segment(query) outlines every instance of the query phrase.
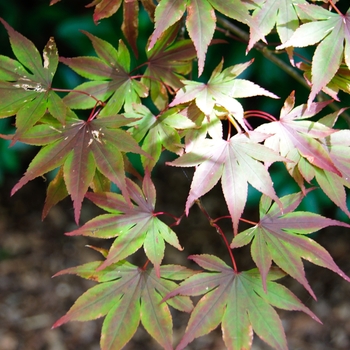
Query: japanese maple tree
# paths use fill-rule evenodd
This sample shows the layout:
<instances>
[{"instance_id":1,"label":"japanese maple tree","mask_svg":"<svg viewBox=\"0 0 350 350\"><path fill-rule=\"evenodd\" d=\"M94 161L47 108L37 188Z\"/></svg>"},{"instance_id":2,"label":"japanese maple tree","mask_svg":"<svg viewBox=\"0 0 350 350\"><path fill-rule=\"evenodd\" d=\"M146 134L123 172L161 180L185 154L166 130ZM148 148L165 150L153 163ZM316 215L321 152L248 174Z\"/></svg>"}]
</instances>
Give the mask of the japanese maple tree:
<instances>
[{"instance_id":1,"label":"japanese maple tree","mask_svg":"<svg viewBox=\"0 0 350 350\"><path fill-rule=\"evenodd\" d=\"M104 317L100 342L102 350L120 349L128 343L141 323L148 333L165 349L185 349L190 342L220 326L226 349L250 349L255 334L274 349L288 349L287 340L276 309L303 311L317 322L323 322L278 280L287 275L298 281L315 300L316 296L306 276L302 259L331 270L350 283L350 277L338 267L329 253L310 234L330 226L350 228L350 224L297 208L318 187L346 216L350 217L346 194L350 184L350 118L342 102L350 92L350 9L345 12L346 0L140 0L95 0L86 6L93 8L93 19L96 24L122 10L121 34L117 47L91 33L83 31L95 52L92 56L60 57L53 37L49 38L41 55L32 41L20 34L4 18L0 21L7 32L14 57L0 56L0 118L15 117L15 133L1 138L41 147L12 191L12 195L31 180L55 170L54 178L48 185L42 217L46 218L51 208L66 197L71 197L75 220L79 224L84 197L105 211L66 235L114 239L109 249L91 247L101 253L101 260L66 269L54 275L74 274L98 283L78 298L75 305L52 326L57 327L69 321L85 321ZM217 45L235 45L238 40L245 42L245 52L260 52L309 89L309 97L297 106L298 85L285 96L279 96L278 86L271 92L247 78L246 72L255 64L253 58L228 66L223 58L215 67L207 67L208 49ZM219 235L230 259L202 252L188 256L193 265L163 264L167 245L172 245L181 255L184 248L176 232L177 227L186 215L190 221L192 206L198 206L207 220ZM179 216L156 207L157 193L153 175L162 163L171 169L191 167L195 171ZM201 199L220 182L227 215L215 217L205 208ZM73 89L52 85L59 64L67 66L85 80ZM274 186L271 167L278 162L285 171L274 176L287 176L300 188L295 192L279 196ZM170 307L190 314L186 330L178 343L173 342L173 318ZM248 110L244 100L254 96L270 99L280 112L275 115L263 110ZM249 185L261 193L261 198L255 205L260 217L256 223L244 213L250 194ZM237 248L250 245L250 255L257 268L240 270L236 254ZM145 46L138 42L140 12L146 13L153 30ZM129 260L137 252L143 254L144 262L138 267ZM310 47L312 60L308 60L298 48ZM141 159L138 168L128 156L131 152ZM231 220L231 230L223 229L222 218ZM81 110L88 110L88 118L82 118ZM174 154L173 158L161 157L165 152ZM194 306L191 297L202 296ZM242 221L252 227L241 229ZM209 69L209 79L202 73Z\"/></svg>"}]
</instances>

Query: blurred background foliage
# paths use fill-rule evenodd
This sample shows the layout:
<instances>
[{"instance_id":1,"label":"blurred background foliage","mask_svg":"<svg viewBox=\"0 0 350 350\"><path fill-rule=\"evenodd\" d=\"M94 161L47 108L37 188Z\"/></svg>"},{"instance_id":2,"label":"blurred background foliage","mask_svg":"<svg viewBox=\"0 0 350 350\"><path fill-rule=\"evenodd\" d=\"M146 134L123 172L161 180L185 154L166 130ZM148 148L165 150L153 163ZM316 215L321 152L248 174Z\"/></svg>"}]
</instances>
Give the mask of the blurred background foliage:
<instances>
[{"instance_id":1,"label":"blurred background foliage","mask_svg":"<svg viewBox=\"0 0 350 350\"><path fill-rule=\"evenodd\" d=\"M88 55L95 55L89 40L80 30L85 30L117 46L122 34L120 29L122 21L122 8L112 18L102 20L97 26L93 21L92 16L93 9L85 7L90 1L80 0L73 1L63 0L53 6L49 6L49 0L13 0L0 2L0 16L6 20L12 27L34 42L40 52L52 35L55 39L60 56L68 57ZM221 32L217 32L214 37L226 40L227 43L216 44L209 47L205 70L199 80L204 81L208 80L213 69L223 57L225 67L244 62L254 58L254 63L239 77L251 80L280 96L281 100L274 100L264 97L257 97L246 99L242 102L246 110L262 110L270 113L277 117L284 101L292 90L296 90L296 105L307 102L308 90L295 81L286 73L254 49L246 56L246 43L227 36ZM25 170L37 150L36 148L18 144L10 148L7 141L0 139L0 187L5 177L9 175L19 177ZM330 215L338 219L347 220L346 216L341 213L319 189L310 193L304 202L301 209L318 212L324 215ZM281 196L298 190L297 186L281 164L274 164L272 168L272 176L277 194ZM141 11L138 43L140 55L139 59L133 62L135 67L143 62L146 58L144 51L149 36L152 32L153 26L146 12ZM67 67L60 64L54 80L54 87L65 88L73 88L84 80ZM0 28L1 54L13 57L5 28ZM12 133L14 119L0 119L0 133ZM257 205L260 195L256 190L250 189L248 207ZM308 48L297 51L309 60L312 56L313 49ZM350 100L340 93L340 97L343 101L341 106L350 105ZM277 55L282 60L289 62L285 53ZM274 44L275 35L271 35L268 41ZM196 65L194 64L193 78L196 78ZM246 31L247 26L240 26ZM331 113L330 109L324 113Z\"/></svg>"}]
</instances>

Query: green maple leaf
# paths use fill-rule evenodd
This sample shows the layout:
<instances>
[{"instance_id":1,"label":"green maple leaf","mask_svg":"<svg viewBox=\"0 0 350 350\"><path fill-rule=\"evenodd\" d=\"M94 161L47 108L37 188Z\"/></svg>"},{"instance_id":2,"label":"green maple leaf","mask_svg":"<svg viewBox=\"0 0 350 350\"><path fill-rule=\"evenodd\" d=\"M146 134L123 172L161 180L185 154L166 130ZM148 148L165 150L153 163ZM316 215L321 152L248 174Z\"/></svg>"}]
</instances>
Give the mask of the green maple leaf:
<instances>
[{"instance_id":1,"label":"green maple leaf","mask_svg":"<svg viewBox=\"0 0 350 350\"><path fill-rule=\"evenodd\" d=\"M338 169L339 163L335 163L335 154L331 155L329 148L325 145L326 141L336 130L326 126L323 123L304 120L315 115L323 109L329 102L311 103L308 109L307 105L300 105L294 108L295 97L293 92L287 99L281 112L279 120L261 125L254 131L266 133L270 135L264 142L265 145L291 161L285 164L288 171L298 184L303 191L305 191L304 180L309 182L315 177L325 194L350 217L350 213L347 207L344 186L344 179L348 177L345 173L342 179L342 172Z\"/></svg>"},{"instance_id":2,"label":"green maple leaf","mask_svg":"<svg viewBox=\"0 0 350 350\"><path fill-rule=\"evenodd\" d=\"M153 47L152 49L147 51L147 68L141 81L143 83L149 88L152 100L159 110L163 110L168 105L168 89L177 90L183 86L181 79L192 70L192 62L196 55L192 42L189 40L181 40L175 42L179 29L179 25L173 25L164 32Z\"/></svg>"},{"instance_id":3,"label":"green maple leaf","mask_svg":"<svg viewBox=\"0 0 350 350\"><path fill-rule=\"evenodd\" d=\"M12 49L18 61L12 59L8 57L0 55L0 118L11 116L16 114L16 134L12 141L17 140L20 135L31 128L45 113L47 108L52 115L62 123L64 122L66 111L66 107L62 101L58 96L51 88L52 80L57 68L58 62L58 55L56 45L53 38L50 38L43 51L43 60L32 42L16 31L0 17L0 21L4 26L8 32Z\"/></svg>"},{"instance_id":4,"label":"green maple leaf","mask_svg":"<svg viewBox=\"0 0 350 350\"><path fill-rule=\"evenodd\" d=\"M243 106L235 98L249 97L259 95L264 95L273 98L278 98L276 95L247 80L235 78L240 74L254 61L250 61L245 63L229 67L223 70L223 61L216 67L207 83L195 82L197 81L183 80L184 87L178 91L174 100L169 105L170 107L190 102L194 100L197 106L205 115L209 116L212 112L216 113L214 108L218 107L226 110L228 118L237 125L232 119L236 120L246 131L248 130L245 123Z\"/></svg>"},{"instance_id":5,"label":"green maple leaf","mask_svg":"<svg viewBox=\"0 0 350 350\"><path fill-rule=\"evenodd\" d=\"M338 93L340 89L350 95L350 71L346 65L340 65L340 67L335 75L326 86L324 86L321 90L330 96L337 101L341 101L339 100ZM299 68L304 71L304 77L307 83L311 86L311 66L303 62L300 62L295 65Z\"/></svg>"},{"instance_id":6,"label":"green maple leaf","mask_svg":"<svg viewBox=\"0 0 350 350\"><path fill-rule=\"evenodd\" d=\"M261 39L265 41L264 37L271 32L276 25L277 32L282 42L289 40L295 31L299 27L298 10L297 4L306 4L306 0L266 0L254 10L252 17L252 22L256 24L250 28L250 40L248 46L248 51L252 48L257 41Z\"/></svg>"},{"instance_id":7,"label":"green maple leaf","mask_svg":"<svg viewBox=\"0 0 350 350\"><path fill-rule=\"evenodd\" d=\"M190 312L193 308L191 300L185 296L178 296L162 304L162 299L170 292L174 290L178 285L175 281L183 280L196 273L195 272L179 265L166 265L160 267L160 278L156 276L155 270L151 269L144 270L125 261L121 261L100 271L101 262L97 261L64 270L55 275L70 274L76 274L84 278L100 282L79 297L69 311L54 324L53 329L69 321L87 321L106 316L102 328L100 345L102 350L119 349L126 345L135 333L139 325L140 321L148 333L165 349L172 349L172 318L168 304L181 311Z\"/></svg>"},{"instance_id":8,"label":"green maple leaf","mask_svg":"<svg viewBox=\"0 0 350 350\"><path fill-rule=\"evenodd\" d=\"M142 141L142 149L152 158L141 156L141 160L145 169L151 170L155 165L159 159L164 148L179 155L183 155L183 147L179 130L194 128L195 124L185 116L179 113L179 108L172 108L163 113L158 116L154 116L147 107L140 105L134 105L134 112L125 113L126 117L136 118L139 120L128 125L135 126L129 130L137 143Z\"/></svg>"},{"instance_id":9,"label":"green maple leaf","mask_svg":"<svg viewBox=\"0 0 350 350\"><path fill-rule=\"evenodd\" d=\"M310 170L311 176L314 175L323 192L345 213L350 217L350 212L347 206L346 192L344 187L350 187L350 174L349 159L350 145L349 140L350 134L349 130L337 130L336 132L323 140L324 145L329 152L330 158L340 173L339 175L322 169L314 169Z\"/></svg>"},{"instance_id":10,"label":"green maple leaf","mask_svg":"<svg viewBox=\"0 0 350 350\"><path fill-rule=\"evenodd\" d=\"M76 109L86 109L94 107L96 103L96 99L103 101L109 99L101 115L111 115L119 112L124 103L124 109L131 108L132 103L141 103L140 98L148 96L148 90L145 85L130 76L130 53L121 39L117 50L109 43L86 32L83 33L89 37L98 56L99 57L84 57L66 58L60 57L60 62L65 64L82 76L91 80L78 86L63 99L66 104L71 108ZM91 98L93 95L95 99Z\"/></svg>"},{"instance_id":11,"label":"green maple leaf","mask_svg":"<svg viewBox=\"0 0 350 350\"><path fill-rule=\"evenodd\" d=\"M68 192L73 200L76 222L78 222L83 198L95 175L96 168L119 187L126 199L130 202L125 177L123 157L121 152L144 153L134 139L120 127L128 124L131 120L119 115L94 119L86 121L78 119L73 112L68 112L65 126L55 122L53 118L42 119L42 123L34 126L20 137L20 141L28 144L44 146L33 159L24 175L11 191L12 195L28 182L62 165L64 182ZM62 189L58 197L62 199Z\"/></svg>"},{"instance_id":12,"label":"green maple leaf","mask_svg":"<svg viewBox=\"0 0 350 350\"><path fill-rule=\"evenodd\" d=\"M193 42L197 52L198 59L199 75L203 72L207 49L213 37L216 25L216 19L215 10L221 12L225 15L244 23L250 23L250 17L247 8L238 1L204 0L162 0L158 5L155 12L155 29L150 40L149 49L152 49L158 39L163 32L181 19L185 12L187 13L186 20L186 27L190 37Z\"/></svg>"},{"instance_id":13,"label":"green maple leaf","mask_svg":"<svg viewBox=\"0 0 350 350\"><path fill-rule=\"evenodd\" d=\"M192 312L184 335L175 350L183 350L193 339L206 334L213 330L221 323L223 338L227 349L250 349L253 338L253 331L267 343L276 349L288 349L282 324L273 306L282 309L303 311L317 321L322 323L309 309L300 302L297 297L286 288L273 281L284 276L280 271L270 271L267 277L267 294L262 288L260 275L256 269L244 272L236 273L218 257L204 254L202 255L193 255L189 257L206 270L188 278L176 289L169 293L164 300L169 301L171 297L180 295L189 296L196 296L205 294L199 301Z\"/></svg>"},{"instance_id":14,"label":"green maple leaf","mask_svg":"<svg viewBox=\"0 0 350 350\"><path fill-rule=\"evenodd\" d=\"M279 201L275 193L270 175L265 167L261 162L271 162L280 161L284 159L270 149L258 143L262 139L255 139L254 133L246 134L241 133L234 136L228 141L221 139L205 139L197 141L193 150L185 154L168 165L184 167L197 166L192 180L191 187L186 204L186 213L188 214L190 208L196 200L211 190L221 177L222 190L232 219L234 232L237 233L239 220L246 204L249 183L260 192L264 193L278 202Z\"/></svg>"},{"instance_id":15,"label":"green maple leaf","mask_svg":"<svg viewBox=\"0 0 350 350\"><path fill-rule=\"evenodd\" d=\"M276 203L271 204L271 199L263 195L261 199L259 208L260 216L260 220L257 225L238 234L233 240L231 244L232 249L249 244L252 240L251 251L252 257L260 271L264 287L266 289L266 281L268 272L271 267L272 260L286 272L302 284L315 299L317 299L306 278L301 259L301 257L315 264L329 269L335 272L349 282L350 278L337 266L328 252L320 245L304 235L312 233L329 226L337 226L350 227L348 224L335 220L329 219L315 213L294 211L300 203L303 198L303 193L296 193L285 196L280 199L284 209L282 215Z\"/></svg>"},{"instance_id":16,"label":"green maple leaf","mask_svg":"<svg viewBox=\"0 0 350 350\"><path fill-rule=\"evenodd\" d=\"M288 47L303 47L318 44L312 59L311 78L312 86L308 101L308 105L312 102L317 94L330 82L337 72L344 58L346 65L350 70L350 36L349 32L350 18L350 10L344 15L333 13L319 6L308 4L301 4L297 6L304 12L313 18L312 22L302 24L286 42L275 48L280 49Z\"/></svg>"},{"instance_id":17,"label":"green maple leaf","mask_svg":"<svg viewBox=\"0 0 350 350\"><path fill-rule=\"evenodd\" d=\"M143 245L146 255L153 264L158 275L161 262L164 256L165 245L165 241L179 250L183 249L180 245L177 236L169 227L156 217L154 212L156 197L155 188L147 172L143 182L142 190L133 182L127 178L126 183L130 197L135 204L131 206L127 203L123 196L113 193L87 193L86 197L100 207L108 212L93 219L88 222L80 228L67 234L70 235L81 235L102 238L108 238L117 237L111 247L105 261L100 267L100 270L127 257L135 252Z\"/></svg>"}]
</instances>

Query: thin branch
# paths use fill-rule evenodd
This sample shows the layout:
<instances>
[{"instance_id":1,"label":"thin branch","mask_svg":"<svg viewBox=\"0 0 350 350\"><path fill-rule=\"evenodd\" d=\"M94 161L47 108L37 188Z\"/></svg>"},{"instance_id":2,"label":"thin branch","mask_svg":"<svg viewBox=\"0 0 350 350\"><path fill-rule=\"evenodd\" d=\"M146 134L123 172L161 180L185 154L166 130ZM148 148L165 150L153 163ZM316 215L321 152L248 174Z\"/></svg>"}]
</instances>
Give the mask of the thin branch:
<instances>
[{"instance_id":1,"label":"thin branch","mask_svg":"<svg viewBox=\"0 0 350 350\"><path fill-rule=\"evenodd\" d=\"M294 70L294 68L279 58L277 53L271 50L264 44L258 41L253 48L260 52L264 57L268 59L284 71L295 80L310 91L310 87L303 77ZM249 40L249 34L244 30L240 28L233 23L229 20L221 16L217 16L217 23L223 27L228 31L234 34L242 39L246 42L250 41ZM336 103L333 102L328 105L334 112L340 110ZM350 127L350 115L344 112L341 116L345 119ZM325 94L320 95L321 100L325 100Z\"/></svg>"},{"instance_id":2,"label":"thin branch","mask_svg":"<svg viewBox=\"0 0 350 350\"><path fill-rule=\"evenodd\" d=\"M311 89L307 83L302 76L295 71L294 68L279 58L278 58L276 53L268 48L266 45L260 42L258 42L254 45L254 49L262 53L262 55L268 59L275 64L302 85L308 89ZM245 42L249 42L249 34L244 30L240 28L233 23L229 20L218 15L217 23L222 26L228 31L233 33L237 36L244 40Z\"/></svg>"},{"instance_id":3,"label":"thin branch","mask_svg":"<svg viewBox=\"0 0 350 350\"><path fill-rule=\"evenodd\" d=\"M229 253L234 271L236 272L234 273L238 273L238 269L233 255L232 250L228 241L224 233L220 227L220 226L215 223L215 220L212 219L207 211L204 207L199 198L195 202L205 216L208 220L211 226L215 228L217 232L222 238Z\"/></svg>"}]
</instances>

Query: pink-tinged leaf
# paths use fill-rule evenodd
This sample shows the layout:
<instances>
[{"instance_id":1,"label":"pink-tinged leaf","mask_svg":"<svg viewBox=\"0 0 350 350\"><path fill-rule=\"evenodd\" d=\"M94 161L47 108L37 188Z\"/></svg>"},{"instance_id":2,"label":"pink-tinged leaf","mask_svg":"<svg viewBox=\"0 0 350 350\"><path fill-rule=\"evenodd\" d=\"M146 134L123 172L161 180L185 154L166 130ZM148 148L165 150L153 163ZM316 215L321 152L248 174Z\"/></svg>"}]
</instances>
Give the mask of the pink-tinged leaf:
<instances>
[{"instance_id":1,"label":"pink-tinged leaf","mask_svg":"<svg viewBox=\"0 0 350 350\"><path fill-rule=\"evenodd\" d=\"M155 12L155 29L151 37L148 49L151 50L163 32L178 21L179 21L185 12L186 8L186 1L180 0L162 0L157 6Z\"/></svg>"},{"instance_id":2,"label":"pink-tinged leaf","mask_svg":"<svg viewBox=\"0 0 350 350\"><path fill-rule=\"evenodd\" d=\"M308 102L309 105L324 86L326 86L330 82L338 70L343 58L343 40L342 36L344 29L342 26L344 24L340 22L333 28L331 32L316 48L312 61L312 67L311 71L312 75L312 87Z\"/></svg>"},{"instance_id":3,"label":"pink-tinged leaf","mask_svg":"<svg viewBox=\"0 0 350 350\"><path fill-rule=\"evenodd\" d=\"M215 12L207 0L190 0L187 8L187 12L186 25L189 35L193 42L197 52L198 62L198 75L200 76L203 72L207 49L213 37L216 25L216 19Z\"/></svg>"},{"instance_id":4,"label":"pink-tinged leaf","mask_svg":"<svg viewBox=\"0 0 350 350\"><path fill-rule=\"evenodd\" d=\"M167 106L169 97L168 91L169 86L172 90L177 90L183 86L182 80L184 75L189 73L192 69L192 62L196 55L195 49L191 40L186 40L176 41L176 35L180 28L180 24L175 24L166 30L157 41L151 50L147 51L148 62L146 70L141 80L149 89L152 100L160 111Z\"/></svg>"},{"instance_id":5,"label":"pink-tinged leaf","mask_svg":"<svg viewBox=\"0 0 350 350\"><path fill-rule=\"evenodd\" d=\"M124 1L123 8L123 18L122 31L124 35L132 49L137 59L138 56L137 39L138 33L138 22L139 6L138 1L134 0L135 1Z\"/></svg>"},{"instance_id":6,"label":"pink-tinged leaf","mask_svg":"<svg viewBox=\"0 0 350 350\"><path fill-rule=\"evenodd\" d=\"M292 162L286 164L287 170L304 191L303 176L306 181L311 181L313 174L312 170L320 168L326 171L338 175L342 174L333 162L329 152L323 143L323 138L328 137L337 131L319 122L308 121L304 119L312 117L329 104L329 101L317 103L311 103L308 109L307 105L300 105L294 108L294 103L295 99L293 92L288 98L281 112L280 120L274 122L266 123L258 127L255 131L269 134L265 141L265 145L272 148ZM303 158L303 162L299 161ZM312 169L308 165L312 166Z\"/></svg>"},{"instance_id":7,"label":"pink-tinged leaf","mask_svg":"<svg viewBox=\"0 0 350 350\"><path fill-rule=\"evenodd\" d=\"M100 342L101 350L120 349L129 342L129 341L135 333L139 325L140 319L140 283L139 279L135 279L133 282L129 284L122 298L121 298L111 305L112 306L103 323Z\"/></svg>"},{"instance_id":8,"label":"pink-tinged leaf","mask_svg":"<svg viewBox=\"0 0 350 350\"><path fill-rule=\"evenodd\" d=\"M292 46L301 47L313 45L319 42L314 54L312 61L311 74L311 92L308 101L308 105L312 105L311 104L318 92L325 88L335 75L339 68L344 56L344 45L347 59L345 62L348 63L348 45L350 38L349 33L350 13L343 15L325 10L319 6L307 4L299 4L299 8L307 13L312 14L314 21L301 25L295 32L289 40L276 48L279 49Z\"/></svg>"},{"instance_id":9,"label":"pink-tinged leaf","mask_svg":"<svg viewBox=\"0 0 350 350\"><path fill-rule=\"evenodd\" d=\"M246 7L240 2L225 1L219 0L208 0L208 1L212 6L214 9L220 12L224 15L231 18L243 23L254 26L254 24L251 20L251 18L248 12Z\"/></svg>"},{"instance_id":10,"label":"pink-tinged leaf","mask_svg":"<svg viewBox=\"0 0 350 350\"><path fill-rule=\"evenodd\" d=\"M240 233L232 240L231 247L233 248L248 244L253 239L254 239L251 249L253 259L257 265L261 274L264 289L267 290L267 274L270 268L272 260L285 271L300 282L316 300L316 297L311 288L306 278L301 259L301 257L315 264L329 269L335 272L345 279L350 281L350 278L336 265L328 252L322 247L314 241L309 238L303 236L329 226L337 226L350 227L350 225L339 221L326 218L314 213L304 212L293 212L301 199L301 193L281 197L282 205L287 208L284 214L280 213L276 204L273 204L267 212L261 216L260 221L256 226ZM262 198L260 206L266 201Z\"/></svg>"},{"instance_id":11,"label":"pink-tinged leaf","mask_svg":"<svg viewBox=\"0 0 350 350\"><path fill-rule=\"evenodd\" d=\"M187 312L191 311L193 306L189 298L185 296L176 296L165 303L161 303L163 297L178 287L174 280L181 280L192 275L197 272L175 265L168 265L160 268L161 278L157 277L154 269L144 270L125 261L117 263L99 272L100 260L79 266L65 269L54 276L65 274L76 274L82 277L102 283L89 289L86 293L79 297L70 310L53 325L53 329L67 322L75 320L85 321L98 318L106 315L102 328L101 337L101 349L120 349L130 340L136 331L140 321L152 337L156 340L166 349L172 349L172 318L168 304Z\"/></svg>"},{"instance_id":12,"label":"pink-tinged leaf","mask_svg":"<svg viewBox=\"0 0 350 350\"><path fill-rule=\"evenodd\" d=\"M207 293L197 304L191 315L185 334L176 348L176 350L184 349L194 338L207 334L213 330L219 325L225 310L229 293L229 288L224 284L216 289ZM227 284L230 284L231 281L229 280Z\"/></svg>"},{"instance_id":13,"label":"pink-tinged leaf","mask_svg":"<svg viewBox=\"0 0 350 350\"><path fill-rule=\"evenodd\" d=\"M65 234L69 236L82 235L96 238L105 239L113 238L122 233L129 231L134 224L129 222L129 224L124 221L116 223L115 216L114 214L102 214L92 219L78 229Z\"/></svg>"},{"instance_id":14,"label":"pink-tinged leaf","mask_svg":"<svg viewBox=\"0 0 350 350\"><path fill-rule=\"evenodd\" d=\"M197 97L199 93L200 93L206 89L206 85L202 83L193 81L184 81L185 85L182 89L178 91L175 98L169 105L171 107L191 101Z\"/></svg>"},{"instance_id":15,"label":"pink-tinged leaf","mask_svg":"<svg viewBox=\"0 0 350 350\"><path fill-rule=\"evenodd\" d=\"M87 146L89 141L84 139L84 134L82 140L76 143L75 149L68 154L64 164L64 179L66 184L67 190L71 197L73 202L75 220L78 225L83 200L86 193L93 178L96 167L95 161L91 152L82 152Z\"/></svg>"},{"instance_id":16,"label":"pink-tinged leaf","mask_svg":"<svg viewBox=\"0 0 350 350\"><path fill-rule=\"evenodd\" d=\"M133 284L135 277L139 274L136 269L127 276L125 275L121 278L115 281L106 282L97 285L91 288L81 296L77 300L68 312L55 323L52 328L56 328L67 322L75 320L80 321L86 321L91 320L105 316L110 310L112 305L119 300L128 287Z\"/></svg>"},{"instance_id":17,"label":"pink-tinged leaf","mask_svg":"<svg viewBox=\"0 0 350 350\"><path fill-rule=\"evenodd\" d=\"M344 213L350 217L350 212L347 206L346 196L346 192L344 186L344 180L336 174L319 169L315 169L315 177L322 190Z\"/></svg>"},{"instance_id":18,"label":"pink-tinged leaf","mask_svg":"<svg viewBox=\"0 0 350 350\"><path fill-rule=\"evenodd\" d=\"M208 255L196 255L190 257L202 266L208 266L211 272L201 272L187 279L177 288L168 294L163 300L167 301L171 298L178 295L190 295L194 296L205 294L199 301L193 310L184 335L176 349L184 349L194 339L211 331L221 323L223 338L228 349L234 349L249 348L252 342L254 330L266 343L275 348L286 350L287 344L281 321L272 306L288 310L296 310L304 312L319 322L318 318L287 289L273 281L285 275L275 269L271 270L267 276L267 294L263 289L261 282L261 277L257 269L236 274L222 261L216 257Z\"/></svg>"},{"instance_id":19,"label":"pink-tinged leaf","mask_svg":"<svg viewBox=\"0 0 350 350\"><path fill-rule=\"evenodd\" d=\"M264 95L275 98L279 98L278 97L257 85L245 80L236 79L237 75L243 72L253 61L250 61L244 64L235 65L222 70L223 61L216 67L207 83L200 83L195 81L183 80L184 87L178 91L174 100L170 103L170 107L180 104L187 103L194 100L198 108L207 116L217 112L214 108L219 108L222 113L226 111L228 117L232 124L237 125L236 121L246 131L248 131L244 117L244 111L242 106L236 99L236 97L244 97L260 95Z\"/></svg>"},{"instance_id":20,"label":"pink-tinged leaf","mask_svg":"<svg viewBox=\"0 0 350 350\"><path fill-rule=\"evenodd\" d=\"M299 22L295 6L298 4L303 4L307 2L303 0L292 1L294 2L292 4L290 0L266 0L263 6L258 6L256 10L253 13L251 22L255 24L255 26L251 26L250 31L250 39L248 47L249 51L259 39L263 40L266 35L270 33L272 29L276 26L278 34L282 42L286 41L291 37L293 33L299 26Z\"/></svg>"},{"instance_id":21,"label":"pink-tinged leaf","mask_svg":"<svg viewBox=\"0 0 350 350\"><path fill-rule=\"evenodd\" d=\"M165 349L172 350L172 319L170 311L168 306L166 303L162 303L162 297L156 290L152 284L146 284L143 290L142 295L142 301L140 313L142 324L146 330L153 338L157 340L164 350Z\"/></svg>"},{"instance_id":22,"label":"pink-tinged leaf","mask_svg":"<svg viewBox=\"0 0 350 350\"><path fill-rule=\"evenodd\" d=\"M87 193L86 197L93 201L97 205L110 213L97 216L78 229L67 234L70 235L82 235L94 237L105 238L117 237L113 243L109 251L106 259L99 268L99 271L127 257L135 252L143 245L147 256L155 266L155 270L159 276L161 262L164 256L165 242L173 246L179 250L183 249L180 245L177 237L170 227L159 220L154 214L155 199L156 195L154 186L147 171L143 183L144 194L136 184L129 179L126 179L126 184L129 196L133 203L129 206L125 198L120 195L112 193Z\"/></svg>"},{"instance_id":23,"label":"pink-tinged leaf","mask_svg":"<svg viewBox=\"0 0 350 350\"><path fill-rule=\"evenodd\" d=\"M95 6L93 18L94 22L97 24L101 19L110 17L111 16L115 13L116 13L122 3L122 0L102 0L98 2L94 1L85 7L90 7Z\"/></svg>"},{"instance_id":24,"label":"pink-tinged leaf","mask_svg":"<svg viewBox=\"0 0 350 350\"><path fill-rule=\"evenodd\" d=\"M247 200L248 190L248 184L246 180L245 175L235 160L231 161L230 156L227 160L222 176L221 183L224 195L231 217L233 225L234 234L237 234L238 229L239 219L242 214Z\"/></svg>"},{"instance_id":25,"label":"pink-tinged leaf","mask_svg":"<svg viewBox=\"0 0 350 350\"><path fill-rule=\"evenodd\" d=\"M246 204L248 183L249 183L259 191L267 195L279 203L280 203L274 191L272 181L268 172L261 162L262 161L272 162L286 160L270 149L252 141L245 134L237 134L231 138L229 142L221 139L205 139L197 144L196 149L167 164L174 166L197 166L192 180L191 187L186 204L186 212L188 213L190 208L196 200L205 194L222 178L222 187L225 198L232 220L234 233L237 234L239 219Z\"/></svg>"},{"instance_id":26,"label":"pink-tinged leaf","mask_svg":"<svg viewBox=\"0 0 350 350\"><path fill-rule=\"evenodd\" d=\"M222 272L226 271L231 270L231 267L230 267L224 262L219 258L213 255L203 254L199 255L192 255L188 256L188 259L190 259L197 263L198 265L207 270L212 271L222 271Z\"/></svg>"},{"instance_id":27,"label":"pink-tinged leaf","mask_svg":"<svg viewBox=\"0 0 350 350\"><path fill-rule=\"evenodd\" d=\"M190 208L196 200L208 192L214 187L221 177L224 166L226 155L226 149L227 145L224 140L221 141L219 140L216 145L213 145L212 152L208 157L208 159L196 167L196 170L192 180L191 187L186 203L186 210L187 216ZM170 165L175 165L173 161Z\"/></svg>"},{"instance_id":28,"label":"pink-tinged leaf","mask_svg":"<svg viewBox=\"0 0 350 350\"><path fill-rule=\"evenodd\" d=\"M65 161L66 157L71 149L70 144L63 146L57 141L41 149L31 162L25 174L13 188L11 192L11 195L15 194L17 191L27 183L35 178L44 174L58 167Z\"/></svg>"},{"instance_id":29,"label":"pink-tinged leaf","mask_svg":"<svg viewBox=\"0 0 350 350\"><path fill-rule=\"evenodd\" d=\"M279 97L256 84L250 81L242 79L237 79L233 81L231 95L235 98L242 98L256 96L267 96L275 99L279 99Z\"/></svg>"},{"instance_id":30,"label":"pink-tinged leaf","mask_svg":"<svg viewBox=\"0 0 350 350\"><path fill-rule=\"evenodd\" d=\"M131 204L126 183L123 159L121 152L133 152L145 154L131 136L118 128L127 124L135 119L127 119L121 116L107 117L85 121L77 119L71 111L65 127L59 124L57 128L49 124L47 127L37 126L30 132L24 134L23 141L35 142L48 144L40 150L29 166L25 174L12 190L12 195L29 181L63 165L65 184L74 204L76 222L79 218L81 206L84 196L94 177L97 167L102 174L111 181L116 183L122 192L127 203ZM47 119L48 124L52 119Z\"/></svg>"},{"instance_id":31,"label":"pink-tinged leaf","mask_svg":"<svg viewBox=\"0 0 350 350\"><path fill-rule=\"evenodd\" d=\"M81 277L87 279L98 282L106 282L116 280L122 278L127 275L135 273L135 266L130 263L126 261L122 261L107 268L101 271L97 271L97 268L101 265L102 261L94 261L81 265L73 267L68 268L60 271L53 276L52 277L60 276L66 274L73 274Z\"/></svg>"}]
</instances>

